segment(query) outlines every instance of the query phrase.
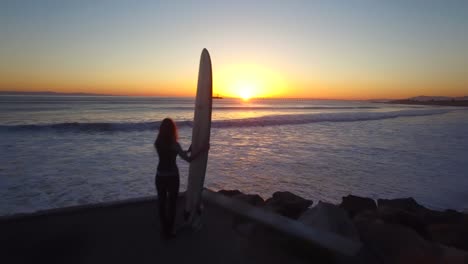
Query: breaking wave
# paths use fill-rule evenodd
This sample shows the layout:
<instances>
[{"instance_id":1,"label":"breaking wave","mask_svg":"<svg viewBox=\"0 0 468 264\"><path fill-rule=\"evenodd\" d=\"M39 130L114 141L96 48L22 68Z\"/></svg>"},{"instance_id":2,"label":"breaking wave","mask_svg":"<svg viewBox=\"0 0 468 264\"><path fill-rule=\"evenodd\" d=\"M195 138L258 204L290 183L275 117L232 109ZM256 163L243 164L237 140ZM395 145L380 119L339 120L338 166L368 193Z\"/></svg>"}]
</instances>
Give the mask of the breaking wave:
<instances>
[{"instance_id":1,"label":"breaking wave","mask_svg":"<svg viewBox=\"0 0 468 264\"><path fill-rule=\"evenodd\" d=\"M217 128L226 128L264 126L290 125L303 124L322 122L342 122L365 121L403 117L422 116L444 114L452 110L434 109L425 109L423 110L404 110L384 112L353 112L331 113L298 114L290 115L272 115L241 119L217 120L212 121L212 127ZM9 125L0 125L0 131L48 131L79 132L115 132L138 131L153 130L158 129L161 121L153 122L116 122L86 123L72 122L48 124ZM178 127L193 127L193 121L177 121Z\"/></svg>"}]
</instances>

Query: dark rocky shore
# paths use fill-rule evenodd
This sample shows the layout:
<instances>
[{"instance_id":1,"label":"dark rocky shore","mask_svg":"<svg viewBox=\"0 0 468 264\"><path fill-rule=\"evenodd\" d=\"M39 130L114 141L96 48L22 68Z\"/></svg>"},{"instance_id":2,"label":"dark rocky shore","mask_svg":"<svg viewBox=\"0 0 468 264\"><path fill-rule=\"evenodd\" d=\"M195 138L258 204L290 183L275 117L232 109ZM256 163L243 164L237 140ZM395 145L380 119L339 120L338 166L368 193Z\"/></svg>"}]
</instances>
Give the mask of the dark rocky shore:
<instances>
[{"instance_id":1,"label":"dark rocky shore","mask_svg":"<svg viewBox=\"0 0 468 264\"><path fill-rule=\"evenodd\" d=\"M299 221L309 226L335 233L355 241L359 241L364 245L360 255L352 261L367 263L468 263L468 215L454 210L437 211L426 208L418 203L412 198L390 199L379 199L375 201L369 198L350 195L342 198L341 204L337 205L321 202L312 207L313 202L288 192L275 192L271 198L264 200L259 196L254 194L244 194L237 190L221 190L220 193L242 201ZM247 235L255 235L254 224L238 219L235 228Z\"/></svg>"},{"instance_id":2,"label":"dark rocky shore","mask_svg":"<svg viewBox=\"0 0 468 264\"><path fill-rule=\"evenodd\" d=\"M313 201L302 198L290 192L277 192L265 200L257 194L245 194L237 190L222 190L218 192L218 197L230 197L239 204L247 204L301 223L312 228L332 233L362 245L356 256L343 256L319 246L295 239L277 231L207 201L203 213L203 228L198 231L180 229L175 239L167 241L161 238L155 197L96 205L49 210L44 212L8 217L0 217L0 262L6 263L184 263L196 261L202 263L401 263L468 263L468 215L454 210L436 211L423 207L411 198L375 201L369 198L347 195L339 205L319 202L313 206ZM183 195L179 202L179 209L183 208Z\"/></svg>"}]
</instances>

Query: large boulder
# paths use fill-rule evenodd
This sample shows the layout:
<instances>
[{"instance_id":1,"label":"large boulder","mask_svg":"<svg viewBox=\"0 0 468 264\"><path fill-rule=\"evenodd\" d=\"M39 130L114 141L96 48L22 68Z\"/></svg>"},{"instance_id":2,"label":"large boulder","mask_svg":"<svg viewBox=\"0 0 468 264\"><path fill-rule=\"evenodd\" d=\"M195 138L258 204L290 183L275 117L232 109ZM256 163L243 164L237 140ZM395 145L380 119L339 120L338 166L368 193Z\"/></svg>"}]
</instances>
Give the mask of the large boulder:
<instances>
[{"instance_id":1,"label":"large boulder","mask_svg":"<svg viewBox=\"0 0 468 264\"><path fill-rule=\"evenodd\" d=\"M343 236L356 241L359 241L359 235L352 221L345 210L335 205L329 203L325 203L320 201L316 206L305 211L300 217L298 221L302 222L306 225L314 227L319 229L324 230Z\"/></svg>"},{"instance_id":2,"label":"large boulder","mask_svg":"<svg viewBox=\"0 0 468 264\"><path fill-rule=\"evenodd\" d=\"M262 197L257 194L245 194L242 193L238 194L231 196L232 198L248 204L255 206L263 206L265 202L264 201Z\"/></svg>"},{"instance_id":3,"label":"large boulder","mask_svg":"<svg viewBox=\"0 0 468 264\"><path fill-rule=\"evenodd\" d=\"M410 212L418 212L422 210L426 210L428 209L419 204L411 197L407 198L391 199L378 199L378 207L387 207L394 208Z\"/></svg>"},{"instance_id":4,"label":"large boulder","mask_svg":"<svg viewBox=\"0 0 468 264\"><path fill-rule=\"evenodd\" d=\"M275 192L272 197L266 200L265 204L265 208L281 215L294 219L298 219L301 214L310 206L314 203L311 200L305 199L290 192Z\"/></svg>"},{"instance_id":5,"label":"large boulder","mask_svg":"<svg viewBox=\"0 0 468 264\"><path fill-rule=\"evenodd\" d=\"M443 246L441 246L441 247L443 251L443 257L440 263L455 264L467 264L468 262L468 251L465 251L454 248Z\"/></svg>"},{"instance_id":6,"label":"large boulder","mask_svg":"<svg viewBox=\"0 0 468 264\"><path fill-rule=\"evenodd\" d=\"M383 222L379 217L379 215L377 211L364 211L355 215L353 219L353 222L357 223L370 222Z\"/></svg>"},{"instance_id":7,"label":"large boulder","mask_svg":"<svg viewBox=\"0 0 468 264\"><path fill-rule=\"evenodd\" d=\"M344 209L348 212L351 217L353 217L357 214L363 211L373 211L377 210L377 206L374 200L370 198L361 197L352 195L349 195L345 197L342 197L342 202L339 206Z\"/></svg>"},{"instance_id":8,"label":"large boulder","mask_svg":"<svg viewBox=\"0 0 468 264\"><path fill-rule=\"evenodd\" d=\"M364 221L355 221L359 232L361 240L364 244L365 250L374 258L373 262L386 263L432 263L440 263L443 253L440 247L430 242L425 240L414 231L406 227L399 225L383 223L379 221Z\"/></svg>"},{"instance_id":9,"label":"large boulder","mask_svg":"<svg viewBox=\"0 0 468 264\"><path fill-rule=\"evenodd\" d=\"M444 211L438 211L427 209L426 210L420 211L420 214L428 224L459 224L463 222L466 216L464 214L454 210L449 209Z\"/></svg>"},{"instance_id":10,"label":"large boulder","mask_svg":"<svg viewBox=\"0 0 468 264\"><path fill-rule=\"evenodd\" d=\"M412 198L403 198L399 199L378 199L378 207L393 208L413 213L424 219L427 224L458 224L466 219L466 215L458 211L449 209L444 211L438 211L429 209L419 204Z\"/></svg>"},{"instance_id":11,"label":"large boulder","mask_svg":"<svg viewBox=\"0 0 468 264\"><path fill-rule=\"evenodd\" d=\"M453 247L460 249L467 250L468 252L468 220L466 223L454 224L438 224L430 225L428 229L434 241L448 246Z\"/></svg>"},{"instance_id":12,"label":"large boulder","mask_svg":"<svg viewBox=\"0 0 468 264\"><path fill-rule=\"evenodd\" d=\"M428 226L422 217L415 213L410 212L395 208L389 207L379 207L378 212L378 217L386 223L392 224L396 224L408 227L416 232L422 237L427 240L431 240L431 236L428 230Z\"/></svg>"},{"instance_id":13,"label":"large boulder","mask_svg":"<svg viewBox=\"0 0 468 264\"><path fill-rule=\"evenodd\" d=\"M244 217L238 215L234 215L232 221L232 228L237 232L242 235L247 236L251 236L251 235L255 228L256 224L248 219ZM236 191L232 191L230 192L225 192L227 196L230 196L231 198L250 205L254 206L258 206L260 207L264 205L264 201L262 197L256 194L246 194Z\"/></svg>"}]
</instances>

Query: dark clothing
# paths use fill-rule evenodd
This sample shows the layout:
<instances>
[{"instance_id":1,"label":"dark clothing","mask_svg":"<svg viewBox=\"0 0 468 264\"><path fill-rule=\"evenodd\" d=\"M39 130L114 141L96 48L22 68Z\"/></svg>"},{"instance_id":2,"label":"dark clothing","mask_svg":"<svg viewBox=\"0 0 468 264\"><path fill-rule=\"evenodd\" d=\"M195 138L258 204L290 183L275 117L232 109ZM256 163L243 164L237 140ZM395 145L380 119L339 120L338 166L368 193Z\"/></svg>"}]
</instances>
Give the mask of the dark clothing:
<instances>
[{"instance_id":1,"label":"dark clothing","mask_svg":"<svg viewBox=\"0 0 468 264\"><path fill-rule=\"evenodd\" d=\"M173 145L159 144L155 144L158 154L159 158L159 162L157 170L160 172L177 171L178 171L178 168L176 162L176 158L179 153L180 147L179 143L175 142Z\"/></svg>"},{"instance_id":2,"label":"dark clothing","mask_svg":"<svg viewBox=\"0 0 468 264\"><path fill-rule=\"evenodd\" d=\"M177 200L179 189L179 176L178 172L173 175L167 174L162 174L156 175L155 183L158 195L159 212L162 231L165 236L170 236L174 230L174 226L176 213L176 208Z\"/></svg>"},{"instance_id":3,"label":"dark clothing","mask_svg":"<svg viewBox=\"0 0 468 264\"><path fill-rule=\"evenodd\" d=\"M164 236L170 237L174 230L174 226L176 214L176 208L180 181L178 168L176 162L177 155L181 155L186 156L178 142L173 143L175 144L169 145L161 143L155 143L155 147L157 151L159 158L155 183L158 195L158 201L161 226Z\"/></svg>"}]
</instances>

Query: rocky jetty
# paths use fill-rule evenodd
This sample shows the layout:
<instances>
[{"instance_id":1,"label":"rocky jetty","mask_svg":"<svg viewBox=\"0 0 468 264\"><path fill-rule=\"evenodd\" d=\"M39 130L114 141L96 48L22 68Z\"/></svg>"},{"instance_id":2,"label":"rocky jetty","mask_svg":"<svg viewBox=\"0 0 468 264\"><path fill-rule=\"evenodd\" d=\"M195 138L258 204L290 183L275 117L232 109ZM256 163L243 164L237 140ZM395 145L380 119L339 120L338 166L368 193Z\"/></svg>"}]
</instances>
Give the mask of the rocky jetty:
<instances>
[{"instance_id":1,"label":"rocky jetty","mask_svg":"<svg viewBox=\"0 0 468 264\"><path fill-rule=\"evenodd\" d=\"M312 201L289 192L275 192L272 197L265 200L256 194L245 194L238 190L222 190L221 193L247 203L299 221L312 227L334 233L352 240L363 242L362 254L356 257L361 263L468 263L468 214L452 210L438 211L427 208L419 204L414 198L386 199L380 199L376 201L370 198L351 195L342 198L341 204L335 205L319 201L317 205L311 207ZM239 230L244 230L244 235L255 236L255 224L243 219L234 226Z\"/></svg>"},{"instance_id":2,"label":"rocky jetty","mask_svg":"<svg viewBox=\"0 0 468 264\"><path fill-rule=\"evenodd\" d=\"M266 200L265 205L266 208L274 212L292 219L298 219L301 215L304 212L311 206L313 202L311 200L305 199L301 197L290 192L275 192L272 197Z\"/></svg>"},{"instance_id":3,"label":"rocky jetty","mask_svg":"<svg viewBox=\"0 0 468 264\"><path fill-rule=\"evenodd\" d=\"M320 201L315 207L311 208L306 211L300 216L299 221L305 224L313 227L331 232L348 238L352 240L358 241L360 240L358 232L354 224L349 216L346 211L338 206Z\"/></svg>"}]
</instances>

